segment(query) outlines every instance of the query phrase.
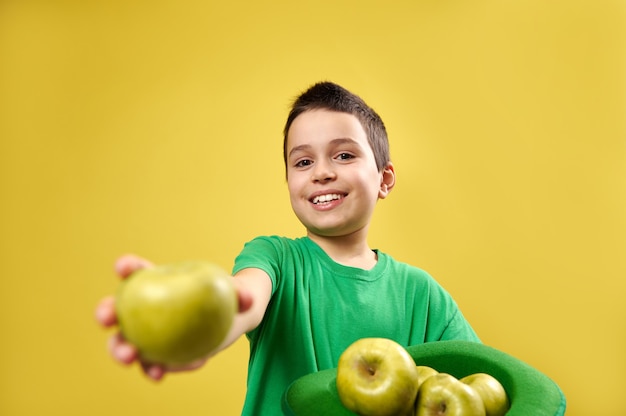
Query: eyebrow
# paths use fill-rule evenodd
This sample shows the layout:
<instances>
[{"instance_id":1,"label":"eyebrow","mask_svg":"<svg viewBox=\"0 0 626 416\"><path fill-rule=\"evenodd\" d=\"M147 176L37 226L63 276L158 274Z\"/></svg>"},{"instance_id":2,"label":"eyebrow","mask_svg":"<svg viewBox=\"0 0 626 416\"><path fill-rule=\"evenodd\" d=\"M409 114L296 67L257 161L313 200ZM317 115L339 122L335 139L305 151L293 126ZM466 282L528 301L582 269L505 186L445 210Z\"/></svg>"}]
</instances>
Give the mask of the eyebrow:
<instances>
[{"instance_id":1,"label":"eyebrow","mask_svg":"<svg viewBox=\"0 0 626 416\"><path fill-rule=\"evenodd\" d=\"M335 146L338 145L347 144L351 144L356 145L360 147L360 144L355 140L351 138L338 138L331 140L330 144ZM308 150L312 148L312 146L307 144L303 144L303 145L296 146L290 150L289 155L287 156L291 157L292 154L299 151L304 151Z\"/></svg>"}]
</instances>

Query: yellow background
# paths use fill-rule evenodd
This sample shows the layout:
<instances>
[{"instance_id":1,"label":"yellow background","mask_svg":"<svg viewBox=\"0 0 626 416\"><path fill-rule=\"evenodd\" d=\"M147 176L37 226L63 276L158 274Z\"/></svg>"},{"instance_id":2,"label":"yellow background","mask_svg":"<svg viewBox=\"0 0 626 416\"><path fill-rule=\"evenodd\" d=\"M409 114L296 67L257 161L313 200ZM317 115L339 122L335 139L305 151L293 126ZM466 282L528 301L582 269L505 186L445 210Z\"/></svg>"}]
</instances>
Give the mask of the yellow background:
<instances>
[{"instance_id":1,"label":"yellow background","mask_svg":"<svg viewBox=\"0 0 626 416\"><path fill-rule=\"evenodd\" d=\"M525 361L552 377L568 395L568 415L625 414L626 278L626 3L620 0L423 0L383 3L363 1L270 2L152 1L2 1L0 7L0 415L237 415L245 393L247 342L241 340L197 373L171 376L161 384L150 383L136 368L117 366L105 351L107 332L96 325L92 312L99 298L116 290L113 260L124 252L137 252L159 263L195 257L209 259L228 269L244 242L259 234L301 235L303 231L290 210L282 167L281 132L291 98L315 81L332 79L359 94L383 116L389 132L399 181L390 198L380 203L372 225L371 245L431 272L454 296L485 342Z\"/></svg>"}]
</instances>

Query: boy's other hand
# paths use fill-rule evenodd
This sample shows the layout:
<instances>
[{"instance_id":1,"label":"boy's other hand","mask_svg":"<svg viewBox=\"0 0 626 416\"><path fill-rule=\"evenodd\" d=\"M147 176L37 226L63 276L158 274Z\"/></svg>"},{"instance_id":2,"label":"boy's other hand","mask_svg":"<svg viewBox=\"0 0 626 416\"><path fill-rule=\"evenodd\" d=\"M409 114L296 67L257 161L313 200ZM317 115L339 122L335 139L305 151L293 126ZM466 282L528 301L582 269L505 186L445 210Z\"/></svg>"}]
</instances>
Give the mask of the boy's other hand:
<instances>
[{"instance_id":1,"label":"boy's other hand","mask_svg":"<svg viewBox=\"0 0 626 416\"><path fill-rule=\"evenodd\" d=\"M139 359L139 355L137 349L132 345L125 341L121 333L118 332L111 336L108 342L108 349L112 356L119 362L126 365L129 365L138 360L144 372L149 378L158 381L168 372L189 371L200 367L205 363L207 359L201 359L183 367L169 368L159 365L143 363ZM151 262L135 255L128 254L121 257L115 262L115 270L119 277L124 279L131 275L134 271L153 266ZM115 310L115 296L107 296L100 301L96 308L95 315L98 322L105 328L111 327L117 325L117 318ZM253 296L248 292L237 287L239 303L239 312L245 312L252 306L253 300Z\"/></svg>"}]
</instances>

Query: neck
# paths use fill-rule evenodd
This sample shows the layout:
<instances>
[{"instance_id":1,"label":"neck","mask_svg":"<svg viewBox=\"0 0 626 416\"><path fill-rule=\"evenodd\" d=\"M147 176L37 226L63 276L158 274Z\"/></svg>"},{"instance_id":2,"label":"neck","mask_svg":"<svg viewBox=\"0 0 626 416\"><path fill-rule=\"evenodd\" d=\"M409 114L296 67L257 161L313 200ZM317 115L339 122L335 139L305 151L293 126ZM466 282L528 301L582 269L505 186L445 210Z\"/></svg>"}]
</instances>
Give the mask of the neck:
<instances>
[{"instance_id":1,"label":"neck","mask_svg":"<svg viewBox=\"0 0 626 416\"><path fill-rule=\"evenodd\" d=\"M360 233L355 233L343 236L320 236L309 231L307 234L309 238L317 244L336 262L343 265L369 270L375 266L377 262L377 256L375 252L370 249L365 236Z\"/></svg>"}]
</instances>

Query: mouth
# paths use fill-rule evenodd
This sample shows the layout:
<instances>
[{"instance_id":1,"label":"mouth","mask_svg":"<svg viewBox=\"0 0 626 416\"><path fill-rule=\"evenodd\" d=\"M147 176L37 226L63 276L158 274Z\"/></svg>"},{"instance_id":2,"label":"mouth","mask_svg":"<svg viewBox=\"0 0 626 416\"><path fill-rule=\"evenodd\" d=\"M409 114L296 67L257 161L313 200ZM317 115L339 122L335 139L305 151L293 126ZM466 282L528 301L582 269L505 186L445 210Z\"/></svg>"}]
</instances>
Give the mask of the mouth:
<instances>
[{"instance_id":1,"label":"mouth","mask_svg":"<svg viewBox=\"0 0 626 416\"><path fill-rule=\"evenodd\" d=\"M330 193L328 194L317 195L310 199L310 202L314 204L315 205L322 205L332 203L333 201L337 201L343 199L346 195L347 194Z\"/></svg>"}]
</instances>

